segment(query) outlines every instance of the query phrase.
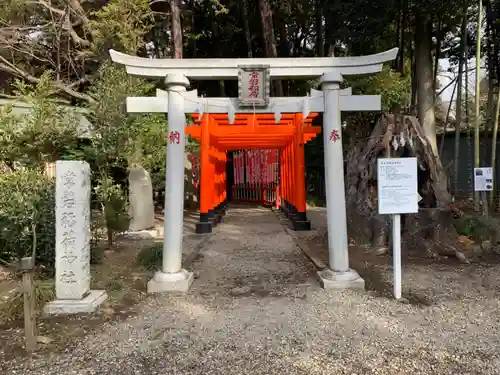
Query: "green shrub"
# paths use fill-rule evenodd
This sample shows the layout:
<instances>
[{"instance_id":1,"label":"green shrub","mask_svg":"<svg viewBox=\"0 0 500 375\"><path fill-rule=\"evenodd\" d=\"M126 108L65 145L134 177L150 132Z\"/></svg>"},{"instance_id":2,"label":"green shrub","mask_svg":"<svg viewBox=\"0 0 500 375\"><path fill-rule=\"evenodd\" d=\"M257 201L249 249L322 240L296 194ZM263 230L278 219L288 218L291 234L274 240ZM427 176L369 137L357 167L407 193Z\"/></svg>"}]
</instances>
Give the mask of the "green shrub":
<instances>
[{"instance_id":1,"label":"green shrub","mask_svg":"<svg viewBox=\"0 0 500 375\"><path fill-rule=\"evenodd\" d=\"M307 199L307 204L312 207L324 207L325 205L325 204L324 200L315 197L308 200Z\"/></svg>"},{"instance_id":2,"label":"green shrub","mask_svg":"<svg viewBox=\"0 0 500 375\"><path fill-rule=\"evenodd\" d=\"M0 307L0 318L4 320L23 317L24 311L24 296L22 286L14 290ZM53 280L42 280L44 281L37 280L35 283L35 292L36 310L40 312L44 305L55 298L55 292Z\"/></svg>"},{"instance_id":3,"label":"green shrub","mask_svg":"<svg viewBox=\"0 0 500 375\"><path fill-rule=\"evenodd\" d=\"M123 290L123 284L121 281L117 280L111 280L107 282L106 286L106 290L109 291L119 291Z\"/></svg>"},{"instance_id":4,"label":"green shrub","mask_svg":"<svg viewBox=\"0 0 500 375\"><path fill-rule=\"evenodd\" d=\"M493 218L484 216L478 216L476 217L472 216L464 215L454 220L454 222L457 233L461 235L466 236L474 240L479 242L492 239L492 238L496 237L498 231L499 225L498 221Z\"/></svg>"},{"instance_id":5,"label":"green shrub","mask_svg":"<svg viewBox=\"0 0 500 375\"><path fill-rule=\"evenodd\" d=\"M124 189L120 185L115 183L111 177L103 174L100 178L97 187L95 188L97 197L103 211L105 223L107 231L108 243L110 247L113 243L115 233L120 233L125 231L129 228L130 219L128 212L128 201Z\"/></svg>"},{"instance_id":6,"label":"green shrub","mask_svg":"<svg viewBox=\"0 0 500 375\"><path fill-rule=\"evenodd\" d=\"M91 253L90 262L92 264L101 264L103 260L104 256L104 250L102 247L98 246L91 246L90 253Z\"/></svg>"},{"instance_id":7,"label":"green shrub","mask_svg":"<svg viewBox=\"0 0 500 375\"><path fill-rule=\"evenodd\" d=\"M0 259L5 262L12 263L18 262L21 257L31 256L33 248L33 228L35 228L36 238L36 264L43 267L45 271L53 272L55 260L55 188L54 180L47 177L40 171L26 169L0 175Z\"/></svg>"},{"instance_id":8,"label":"green shrub","mask_svg":"<svg viewBox=\"0 0 500 375\"><path fill-rule=\"evenodd\" d=\"M145 268L149 270L156 269L161 267L163 250L163 244L157 244L150 247L143 248L138 254L137 259L138 264Z\"/></svg>"}]
</instances>

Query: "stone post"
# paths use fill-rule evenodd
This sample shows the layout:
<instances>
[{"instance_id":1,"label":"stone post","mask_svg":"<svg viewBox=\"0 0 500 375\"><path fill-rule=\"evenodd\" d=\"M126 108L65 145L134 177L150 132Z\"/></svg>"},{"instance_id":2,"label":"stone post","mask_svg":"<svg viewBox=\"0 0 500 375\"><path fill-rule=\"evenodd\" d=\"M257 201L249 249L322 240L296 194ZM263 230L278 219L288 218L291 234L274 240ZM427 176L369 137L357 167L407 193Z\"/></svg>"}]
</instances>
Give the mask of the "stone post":
<instances>
[{"instance_id":1,"label":"stone post","mask_svg":"<svg viewBox=\"0 0 500 375\"><path fill-rule=\"evenodd\" d=\"M56 258L55 262L56 274L55 282L56 290L56 299L45 306L45 312L50 314L90 313L107 298L106 292L101 290L90 291L90 196L91 192L90 173L90 166L84 161L56 161Z\"/></svg>"},{"instance_id":2,"label":"stone post","mask_svg":"<svg viewBox=\"0 0 500 375\"><path fill-rule=\"evenodd\" d=\"M318 273L322 286L326 289L364 289L364 280L353 270L349 268L345 188L344 181L344 166L342 142L342 136L340 98L340 84L343 79L339 72L331 72L323 75L320 82L324 97L323 133L324 141L324 156L327 214L329 261L329 268Z\"/></svg>"},{"instance_id":3,"label":"stone post","mask_svg":"<svg viewBox=\"0 0 500 375\"><path fill-rule=\"evenodd\" d=\"M139 165L133 165L128 169L129 174L128 178L129 186L129 213L131 217L129 228L130 231L137 231L146 230L154 227L154 213L153 190L151 178L149 172Z\"/></svg>"},{"instance_id":4,"label":"stone post","mask_svg":"<svg viewBox=\"0 0 500 375\"><path fill-rule=\"evenodd\" d=\"M148 293L175 291L188 292L193 280L193 274L181 268L182 256L183 227L184 193L184 163L185 141L185 125L186 121L184 107L184 94L189 83L185 76L178 74L168 74L165 80L168 93L168 130L167 141L166 182L164 225L164 237L162 269L155 273L154 277L149 281L147 287Z\"/></svg>"}]
</instances>

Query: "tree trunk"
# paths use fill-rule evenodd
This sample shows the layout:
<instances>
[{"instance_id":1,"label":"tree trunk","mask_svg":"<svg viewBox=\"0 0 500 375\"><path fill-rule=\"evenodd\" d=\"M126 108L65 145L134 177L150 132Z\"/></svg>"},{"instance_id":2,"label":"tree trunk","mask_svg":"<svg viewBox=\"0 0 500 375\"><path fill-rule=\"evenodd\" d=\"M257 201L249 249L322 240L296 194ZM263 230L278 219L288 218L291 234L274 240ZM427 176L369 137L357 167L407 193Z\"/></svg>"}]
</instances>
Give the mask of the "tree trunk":
<instances>
[{"instance_id":1,"label":"tree trunk","mask_svg":"<svg viewBox=\"0 0 500 375\"><path fill-rule=\"evenodd\" d=\"M370 136L364 146L359 144L349 150L346 159L346 199L348 204L350 233L355 241L364 243L369 242L378 254L382 254L388 249L387 242L390 229L387 215L377 215L377 158L389 156L394 157L413 156L418 158L420 165L426 165L425 170L419 169L418 184L418 192L422 196L421 209L417 215L405 215L406 226L405 243L418 252L426 251L432 254L460 255L453 249L442 248L448 235L456 236L451 215L451 197L447 190L447 177L439 158L432 150L425 134L417 119L411 116L382 115L377 122ZM366 224L369 219L372 225L359 225L360 221ZM398 148L393 147L394 142L398 143Z\"/></svg>"},{"instance_id":2,"label":"tree trunk","mask_svg":"<svg viewBox=\"0 0 500 375\"><path fill-rule=\"evenodd\" d=\"M215 56L219 58L222 57L221 51L220 47L221 43L219 31L219 26L217 23L213 23L212 26L212 32L214 37L215 43L214 52ZM220 80L219 83L219 93L220 97L224 97L226 96L225 89L225 84L224 80Z\"/></svg>"},{"instance_id":3,"label":"tree trunk","mask_svg":"<svg viewBox=\"0 0 500 375\"><path fill-rule=\"evenodd\" d=\"M459 66L457 86L456 112L455 131L454 158L454 175L453 193L457 196L458 190L460 149L460 138L462 127L462 94L464 66L466 56L467 34L467 3L464 9L464 13L462 21L461 32L460 52L459 61Z\"/></svg>"},{"instance_id":4,"label":"tree trunk","mask_svg":"<svg viewBox=\"0 0 500 375\"><path fill-rule=\"evenodd\" d=\"M485 8L487 28L486 26L487 58L487 66L489 85L487 111L486 110L487 118L487 126L488 132L493 126L494 119L496 116L496 93L498 85L499 59L497 58L498 54L497 10L492 7L491 0L489 0L484 2Z\"/></svg>"},{"instance_id":5,"label":"tree trunk","mask_svg":"<svg viewBox=\"0 0 500 375\"><path fill-rule=\"evenodd\" d=\"M269 0L259 0L259 12L261 23L263 40L264 44L264 50L267 57L277 57L276 42L274 32L273 19L272 10L268 1Z\"/></svg>"},{"instance_id":6,"label":"tree trunk","mask_svg":"<svg viewBox=\"0 0 500 375\"><path fill-rule=\"evenodd\" d=\"M495 188L496 180L495 182L496 170L496 160L497 138L499 121L500 105L500 93L497 97L496 110L494 123L493 128L492 144L491 165L493 169L493 189L490 193L489 206L493 208L494 199L495 195Z\"/></svg>"},{"instance_id":7,"label":"tree trunk","mask_svg":"<svg viewBox=\"0 0 500 375\"><path fill-rule=\"evenodd\" d=\"M272 10L270 5L269 0L258 0L259 9L259 13L261 22L262 33L265 53L266 57L270 57L274 58L278 57L275 36L274 32L273 17ZM274 87L276 92L276 96L283 96L283 91L281 81L275 81Z\"/></svg>"},{"instance_id":8,"label":"tree trunk","mask_svg":"<svg viewBox=\"0 0 500 375\"><path fill-rule=\"evenodd\" d=\"M183 59L183 46L182 33L181 18L181 14L180 10L181 0L170 0L171 14L171 26L173 46L173 57L177 59Z\"/></svg>"},{"instance_id":9,"label":"tree trunk","mask_svg":"<svg viewBox=\"0 0 500 375\"><path fill-rule=\"evenodd\" d=\"M476 41L476 66L475 109L474 148L474 167L477 168L480 166L480 136L479 132L480 128L480 76L481 54L481 36L482 14L482 0L478 0L479 5L478 10L477 32ZM474 197L474 207L477 213L480 209L480 196L478 192L475 192Z\"/></svg>"},{"instance_id":10,"label":"tree trunk","mask_svg":"<svg viewBox=\"0 0 500 375\"><path fill-rule=\"evenodd\" d=\"M252 46L252 39L249 22L249 17L248 0L241 0L241 7L243 19L243 26L245 38L247 46L247 55L248 59L253 57Z\"/></svg>"},{"instance_id":11,"label":"tree trunk","mask_svg":"<svg viewBox=\"0 0 500 375\"><path fill-rule=\"evenodd\" d=\"M410 106L412 115L414 111L416 115L417 99L417 87L416 64L416 48L415 50L416 44L416 34L414 34L414 37L412 42L410 42L411 48L410 47L411 55L411 67L412 81L411 79L412 84L411 101Z\"/></svg>"},{"instance_id":12,"label":"tree trunk","mask_svg":"<svg viewBox=\"0 0 500 375\"><path fill-rule=\"evenodd\" d=\"M192 58L196 58L197 56L197 42L196 38L192 38L192 45L191 54ZM191 33L196 34L195 23L195 17L193 13L191 16Z\"/></svg>"},{"instance_id":13,"label":"tree trunk","mask_svg":"<svg viewBox=\"0 0 500 375\"><path fill-rule=\"evenodd\" d=\"M333 19L332 21L332 16L326 16L325 14L325 25L324 29L325 41L325 49L324 47L325 56L333 56L334 54L335 40L335 25Z\"/></svg>"},{"instance_id":14,"label":"tree trunk","mask_svg":"<svg viewBox=\"0 0 500 375\"><path fill-rule=\"evenodd\" d=\"M316 18L315 23L316 21L316 52L317 56L322 57L324 56L325 48L325 44L323 28L323 17L322 0L316 0L315 5L316 9L315 10Z\"/></svg>"},{"instance_id":15,"label":"tree trunk","mask_svg":"<svg viewBox=\"0 0 500 375\"><path fill-rule=\"evenodd\" d=\"M435 97L433 81L434 81L433 71L431 35L432 29L432 23L429 16L417 12L416 19L415 57L416 69L417 91L417 98L418 118L430 143L432 150L438 155L436 136Z\"/></svg>"},{"instance_id":16,"label":"tree trunk","mask_svg":"<svg viewBox=\"0 0 500 375\"><path fill-rule=\"evenodd\" d=\"M278 23L276 27L279 33L279 49L281 57L290 57L290 46L288 41L287 24L287 18L288 12L283 1L279 1L279 14ZM290 91L293 86L293 81L287 80L282 80L281 83L284 96L291 96Z\"/></svg>"},{"instance_id":17,"label":"tree trunk","mask_svg":"<svg viewBox=\"0 0 500 375\"><path fill-rule=\"evenodd\" d=\"M406 22L405 22L407 14L407 0L401 0L401 6L399 14L399 21L398 19L400 33L399 38L399 46L398 44L399 50L397 64L397 68L396 68L399 73L404 74L404 63L405 41L405 36Z\"/></svg>"},{"instance_id":18,"label":"tree trunk","mask_svg":"<svg viewBox=\"0 0 500 375\"><path fill-rule=\"evenodd\" d=\"M436 91L437 87L437 76L439 72L439 64L440 52L442 43L442 39L441 30L442 23L441 19L439 19L437 24L436 37L436 46L434 63L433 84L433 88L434 92Z\"/></svg>"}]
</instances>

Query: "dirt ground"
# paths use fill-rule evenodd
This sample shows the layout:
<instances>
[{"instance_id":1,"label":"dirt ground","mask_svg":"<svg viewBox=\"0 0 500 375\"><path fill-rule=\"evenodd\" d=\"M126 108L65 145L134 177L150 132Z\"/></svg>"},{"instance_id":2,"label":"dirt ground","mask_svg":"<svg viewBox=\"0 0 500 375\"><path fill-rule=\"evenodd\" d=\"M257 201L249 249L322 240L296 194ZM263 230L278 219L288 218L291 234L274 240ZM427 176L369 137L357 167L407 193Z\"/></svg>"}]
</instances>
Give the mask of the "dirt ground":
<instances>
[{"instance_id":1,"label":"dirt ground","mask_svg":"<svg viewBox=\"0 0 500 375\"><path fill-rule=\"evenodd\" d=\"M253 207L234 207L210 236L204 238L188 269L194 272L195 280L188 294L141 295L132 313L99 324L84 334L48 351L43 351L31 358L11 357L3 363L7 374L166 374L339 374L500 374L500 295L500 268L496 259L477 264L408 262L404 269L405 292L411 303L401 303L390 298L391 280L390 256L374 258L367 249L350 249L351 264L367 281L367 291L326 292L320 288L316 276L317 269L300 248L308 237L292 237L285 228L287 224L268 209ZM320 209L309 214L317 228L326 225ZM317 244L319 232L312 231L307 241ZM317 247L319 257L326 255L325 244ZM138 284L138 293L145 292ZM72 330L71 323L63 323Z\"/></svg>"},{"instance_id":2,"label":"dirt ground","mask_svg":"<svg viewBox=\"0 0 500 375\"><path fill-rule=\"evenodd\" d=\"M403 283L403 293L410 303L430 306L448 300L458 300L472 294L497 298L500 292L500 256L496 254L483 255L479 260L469 264L465 264L453 257L436 259L428 257L423 249L414 249L410 252L406 252L407 248L402 245ZM377 295L391 298L393 293L392 266L392 257L390 253L381 256L376 254L370 247L357 245L351 240L349 251L351 267L357 270L366 282L366 288ZM313 232L301 233L292 233L299 241L303 241L309 250L324 262L328 264L328 254L325 240L326 232L326 208L316 207L310 209L308 214L314 228Z\"/></svg>"},{"instance_id":3,"label":"dirt ground","mask_svg":"<svg viewBox=\"0 0 500 375\"><path fill-rule=\"evenodd\" d=\"M68 346L83 337L99 330L102 325L108 322L121 322L136 315L141 303L146 297L146 285L153 272L146 270L137 264L137 256L141 249L162 245L163 219L159 213L156 217L155 230L142 233L146 236L119 236L111 250L105 250L102 263L90 265L92 277L91 288L106 290L108 294L108 299L95 314L83 314L76 316L43 316L40 312L37 322L38 334L49 339L40 345L36 355L45 355L51 353L63 351ZM0 320L0 362L20 358L25 355L23 337L23 319ZM183 255L184 263L193 263L195 254L190 250L196 250L202 239L193 234L194 226L198 217L196 211L185 211L185 232L184 241L186 249ZM15 278L11 277L0 281L0 305L13 289L20 287L20 280ZM154 238L148 238L150 233L155 234Z\"/></svg>"}]
</instances>

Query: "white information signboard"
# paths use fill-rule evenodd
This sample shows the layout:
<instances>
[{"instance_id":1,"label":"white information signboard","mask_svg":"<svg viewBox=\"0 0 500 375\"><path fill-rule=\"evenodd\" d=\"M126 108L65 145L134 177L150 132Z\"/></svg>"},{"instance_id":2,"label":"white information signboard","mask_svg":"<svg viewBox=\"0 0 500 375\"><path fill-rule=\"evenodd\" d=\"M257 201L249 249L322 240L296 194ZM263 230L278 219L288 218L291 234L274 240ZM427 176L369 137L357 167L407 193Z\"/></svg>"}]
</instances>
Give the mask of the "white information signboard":
<instances>
[{"instance_id":1,"label":"white information signboard","mask_svg":"<svg viewBox=\"0 0 500 375\"><path fill-rule=\"evenodd\" d=\"M378 196L379 214L393 214L418 213L418 202L420 199L418 192L417 163L417 158L387 158L383 159L378 159Z\"/></svg>"},{"instance_id":2,"label":"white information signboard","mask_svg":"<svg viewBox=\"0 0 500 375\"><path fill-rule=\"evenodd\" d=\"M402 276L401 253L401 218L400 214L413 213L418 213L418 202L422 199L418 193L418 167L417 158L386 158L382 159L378 159L378 196L379 214L392 214L393 269L394 289L394 295L397 300L402 299Z\"/></svg>"},{"instance_id":3,"label":"white information signboard","mask_svg":"<svg viewBox=\"0 0 500 375\"><path fill-rule=\"evenodd\" d=\"M474 191L493 191L493 168L489 167L482 167L480 168L474 168Z\"/></svg>"}]
</instances>

